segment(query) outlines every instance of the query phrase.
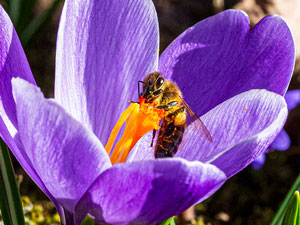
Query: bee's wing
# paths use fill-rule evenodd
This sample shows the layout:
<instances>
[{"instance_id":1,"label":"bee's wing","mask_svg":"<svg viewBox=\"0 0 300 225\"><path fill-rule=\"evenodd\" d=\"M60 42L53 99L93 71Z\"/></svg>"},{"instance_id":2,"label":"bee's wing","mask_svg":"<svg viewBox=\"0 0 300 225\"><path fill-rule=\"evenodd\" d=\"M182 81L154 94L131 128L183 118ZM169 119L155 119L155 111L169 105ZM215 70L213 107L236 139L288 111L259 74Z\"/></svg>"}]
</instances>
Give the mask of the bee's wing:
<instances>
[{"instance_id":1,"label":"bee's wing","mask_svg":"<svg viewBox=\"0 0 300 225\"><path fill-rule=\"evenodd\" d=\"M182 102L182 103L188 112L190 116L192 121L191 122L189 126L192 126L192 129L196 132L202 137L207 140L207 141L212 142L212 137L209 131L205 125L197 115L187 103L181 98Z\"/></svg>"}]
</instances>

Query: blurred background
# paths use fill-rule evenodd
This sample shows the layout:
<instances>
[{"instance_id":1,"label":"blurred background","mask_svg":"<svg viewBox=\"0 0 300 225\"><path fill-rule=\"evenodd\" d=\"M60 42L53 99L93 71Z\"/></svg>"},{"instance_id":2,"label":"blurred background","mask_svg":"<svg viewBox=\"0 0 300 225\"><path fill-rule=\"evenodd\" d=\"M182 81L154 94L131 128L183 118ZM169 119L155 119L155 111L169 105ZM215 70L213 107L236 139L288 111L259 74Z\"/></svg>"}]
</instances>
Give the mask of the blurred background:
<instances>
[{"instance_id":1,"label":"blurred background","mask_svg":"<svg viewBox=\"0 0 300 225\"><path fill-rule=\"evenodd\" d=\"M255 170L250 166L227 181L219 191L210 198L198 205L188 213L181 217L181 224L214 225L238 225L269 224L294 181L299 174L300 168L300 105L290 111L285 128L291 139L291 147L286 151L272 151L266 155L266 160L261 169ZM284 17L290 25L295 38L296 46L300 46L300 0L242 0L153 0L157 10L160 26L160 48L161 52L181 33L189 27L200 21L221 11L232 8L244 10L249 15L252 27L263 17L269 14L278 14ZM7 10L15 26L24 48L33 73L38 85L47 97L53 97L54 84L55 54L56 38L60 14L63 6L63 0L0 0L0 4ZM16 160L13 158L23 200L28 224L54 224L60 221L52 204L30 179L18 164ZM300 56L298 48L294 74L290 85L289 90L300 89Z\"/></svg>"}]
</instances>

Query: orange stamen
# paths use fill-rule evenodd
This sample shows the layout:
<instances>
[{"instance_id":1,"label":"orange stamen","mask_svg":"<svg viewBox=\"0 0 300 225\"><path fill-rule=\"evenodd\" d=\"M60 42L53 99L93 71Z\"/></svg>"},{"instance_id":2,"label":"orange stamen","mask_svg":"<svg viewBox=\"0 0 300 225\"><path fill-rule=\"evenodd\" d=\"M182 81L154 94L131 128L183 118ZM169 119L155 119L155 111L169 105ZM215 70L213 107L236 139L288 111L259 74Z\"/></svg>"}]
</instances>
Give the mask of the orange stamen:
<instances>
[{"instance_id":1,"label":"orange stamen","mask_svg":"<svg viewBox=\"0 0 300 225\"><path fill-rule=\"evenodd\" d=\"M116 145L111 156L111 160L112 164L120 163L125 162L129 153L134 146L140 138L150 131L154 129L159 130L159 122L165 115L165 111L161 109L157 109L154 104L145 103L145 99L142 97L139 98L139 103L131 103L127 109L122 113L118 121L112 131L108 141L105 148L109 156L113 146L118 133L126 120L124 132L122 136Z\"/></svg>"}]
</instances>

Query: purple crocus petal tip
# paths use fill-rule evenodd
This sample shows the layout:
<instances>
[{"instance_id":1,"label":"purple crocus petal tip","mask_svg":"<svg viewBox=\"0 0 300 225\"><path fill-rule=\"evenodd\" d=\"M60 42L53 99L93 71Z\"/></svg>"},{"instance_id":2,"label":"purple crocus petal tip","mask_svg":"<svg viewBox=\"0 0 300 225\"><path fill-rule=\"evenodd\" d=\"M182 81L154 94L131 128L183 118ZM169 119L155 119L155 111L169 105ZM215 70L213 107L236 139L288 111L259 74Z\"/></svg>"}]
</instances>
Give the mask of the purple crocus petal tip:
<instances>
[{"instance_id":1,"label":"purple crocus petal tip","mask_svg":"<svg viewBox=\"0 0 300 225\"><path fill-rule=\"evenodd\" d=\"M212 136L213 142L211 143L200 137L192 128L187 127L180 149L177 153L176 156L185 158L189 160L198 160L211 163L215 165L223 171L229 178L244 168L256 158L270 145L282 128L285 122L287 115L287 108L284 98L280 95L264 90L252 90L238 95L224 102L211 110L201 118L206 125Z\"/></svg>"},{"instance_id":2,"label":"purple crocus petal tip","mask_svg":"<svg viewBox=\"0 0 300 225\"><path fill-rule=\"evenodd\" d=\"M290 30L287 24L281 17L275 16L268 16L264 18L250 31L249 19L244 12L233 10L228 10L203 20L184 32L175 40L170 45L162 54L159 61L159 69L162 74L176 82L181 90L186 101L194 110L200 116L207 112L219 104L232 97L243 92L253 89L266 89L284 96L291 78L295 59L295 50L294 41Z\"/></svg>"},{"instance_id":3,"label":"purple crocus petal tip","mask_svg":"<svg viewBox=\"0 0 300 225\"><path fill-rule=\"evenodd\" d=\"M97 222L112 224L154 224L162 221L183 211L189 207L210 196L224 183L225 179L224 173L214 166L198 162L189 162L183 159L163 159L159 160L150 160L123 164L119 164L105 171L96 181L87 192L79 203L77 209L78 217L78 221L84 217L86 212L95 217Z\"/></svg>"},{"instance_id":4,"label":"purple crocus petal tip","mask_svg":"<svg viewBox=\"0 0 300 225\"><path fill-rule=\"evenodd\" d=\"M92 1L80 0L76 1L66 0L64 6L59 27L57 45L55 91L55 98L70 113L94 132L103 144L107 142L109 135L119 116L125 109L129 100L135 101L138 97L137 88L137 80L142 80L146 74L157 70L159 41L158 22L154 6L152 0L110 0Z\"/></svg>"},{"instance_id":5,"label":"purple crocus petal tip","mask_svg":"<svg viewBox=\"0 0 300 225\"><path fill-rule=\"evenodd\" d=\"M61 215L60 208L55 200L47 190L34 169L22 151L22 145L19 147L15 140L18 130L16 108L12 93L12 86L11 81L13 77L20 77L34 84L35 82L27 60L19 39L11 21L9 17L0 4L0 81L0 85L1 89L0 94L0 136L13 153L16 158L28 174L47 195L52 199Z\"/></svg>"},{"instance_id":6,"label":"purple crocus petal tip","mask_svg":"<svg viewBox=\"0 0 300 225\"><path fill-rule=\"evenodd\" d=\"M300 104L300 90L291 90L286 93L285 98L287 104L288 110L292 110L294 108L299 104Z\"/></svg>"},{"instance_id":7,"label":"purple crocus petal tip","mask_svg":"<svg viewBox=\"0 0 300 225\"><path fill-rule=\"evenodd\" d=\"M263 153L253 161L251 165L252 165L253 169L257 170L261 169L265 162L265 153Z\"/></svg>"},{"instance_id":8,"label":"purple crocus petal tip","mask_svg":"<svg viewBox=\"0 0 300 225\"><path fill-rule=\"evenodd\" d=\"M35 170L49 191L56 199L67 211L72 212L77 202L95 179L100 175L102 171L110 167L111 163L104 148L95 135L70 116L63 108L54 101L45 99L39 88L34 86L22 79L18 78L12 80L13 92L16 104L19 132L19 136L24 148L25 153L30 161Z\"/></svg>"},{"instance_id":9,"label":"purple crocus petal tip","mask_svg":"<svg viewBox=\"0 0 300 225\"><path fill-rule=\"evenodd\" d=\"M12 96L12 92L11 81L12 77L20 77L34 84L35 82L31 71L26 57L16 32L11 21L9 17L0 4L0 6L0 69L0 85L1 89L0 94L0 115L5 125L9 132L12 137L17 133L17 121L16 117L15 104ZM5 142L9 140L4 139Z\"/></svg>"},{"instance_id":10,"label":"purple crocus petal tip","mask_svg":"<svg viewBox=\"0 0 300 225\"><path fill-rule=\"evenodd\" d=\"M283 128L281 131L275 139L270 146L271 149L274 149L280 151L284 151L288 150L291 144L291 140L290 140L289 136Z\"/></svg>"}]
</instances>

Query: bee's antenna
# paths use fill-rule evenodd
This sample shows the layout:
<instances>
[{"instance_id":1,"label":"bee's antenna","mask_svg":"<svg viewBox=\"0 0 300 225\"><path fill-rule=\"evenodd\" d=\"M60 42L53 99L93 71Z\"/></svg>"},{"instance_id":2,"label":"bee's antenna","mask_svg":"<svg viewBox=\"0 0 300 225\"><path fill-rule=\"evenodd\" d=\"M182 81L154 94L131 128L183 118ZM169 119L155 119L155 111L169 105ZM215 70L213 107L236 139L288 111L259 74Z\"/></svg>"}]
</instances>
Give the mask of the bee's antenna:
<instances>
[{"instance_id":1,"label":"bee's antenna","mask_svg":"<svg viewBox=\"0 0 300 225\"><path fill-rule=\"evenodd\" d=\"M145 84L145 82L143 81L138 81L138 96L141 97L140 86L139 84L141 83Z\"/></svg>"}]
</instances>

